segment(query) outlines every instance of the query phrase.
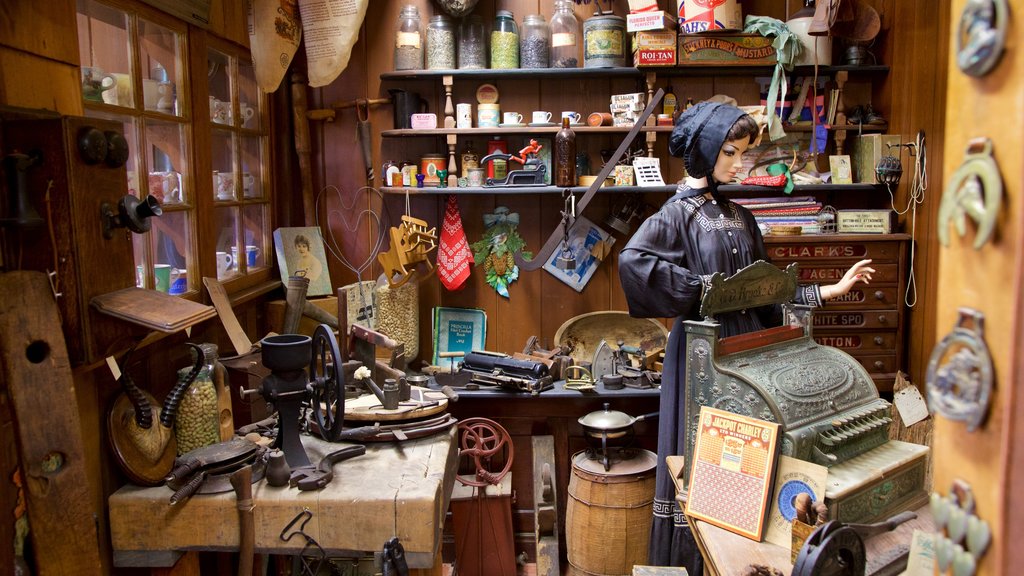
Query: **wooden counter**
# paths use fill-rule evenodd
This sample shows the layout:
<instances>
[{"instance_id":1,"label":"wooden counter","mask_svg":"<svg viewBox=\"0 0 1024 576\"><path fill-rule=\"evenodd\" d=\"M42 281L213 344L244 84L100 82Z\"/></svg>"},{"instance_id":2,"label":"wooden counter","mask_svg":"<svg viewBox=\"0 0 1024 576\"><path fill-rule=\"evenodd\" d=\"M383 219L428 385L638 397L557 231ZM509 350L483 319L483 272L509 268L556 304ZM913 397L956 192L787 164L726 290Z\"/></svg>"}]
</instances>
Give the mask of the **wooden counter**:
<instances>
[{"instance_id":1,"label":"wooden counter","mask_svg":"<svg viewBox=\"0 0 1024 576\"><path fill-rule=\"evenodd\" d=\"M300 491L294 488L274 488L261 481L253 485L256 553L298 554L307 542L299 534L285 542L280 537L283 529L307 507L313 514L304 531L332 556L360 556L381 550L387 539L398 535L404 547L410 568L434 568L457 465L457 448L454 426L449 432L400 443L368 443L366 454L334 465L334 480L321 491ZM174 565L183 551L237 551L239 542L239 523L234 493L195 496L181 505L168 506L171 490L165 486L146 488L126 485L108 498L114 566L144 566L165 567ZM338 449L345 443L331 444L309 436L302 437L311 461L317 463L325 453Z\"/></svg>"}]
</instances>

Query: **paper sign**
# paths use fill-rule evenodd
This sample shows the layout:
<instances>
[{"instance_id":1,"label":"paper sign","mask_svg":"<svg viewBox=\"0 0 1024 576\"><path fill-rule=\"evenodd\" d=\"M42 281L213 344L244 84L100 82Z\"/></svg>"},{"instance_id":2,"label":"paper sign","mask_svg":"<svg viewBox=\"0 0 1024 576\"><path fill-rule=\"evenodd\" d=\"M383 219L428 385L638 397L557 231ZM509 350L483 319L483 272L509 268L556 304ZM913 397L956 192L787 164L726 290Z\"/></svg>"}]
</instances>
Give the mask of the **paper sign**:
<instances>
[{"instance_id":1,"label":"paper sign","mask_svg":"<svg viewBox=\"0 0 1024 576\"><path fill-rule=\"evenodd\" d=\"M929 412L925 401L916 387L912 386L908 386L894 393L894 402L906 428L923 420L929 416Z\"/></svg>"}]
</instances>

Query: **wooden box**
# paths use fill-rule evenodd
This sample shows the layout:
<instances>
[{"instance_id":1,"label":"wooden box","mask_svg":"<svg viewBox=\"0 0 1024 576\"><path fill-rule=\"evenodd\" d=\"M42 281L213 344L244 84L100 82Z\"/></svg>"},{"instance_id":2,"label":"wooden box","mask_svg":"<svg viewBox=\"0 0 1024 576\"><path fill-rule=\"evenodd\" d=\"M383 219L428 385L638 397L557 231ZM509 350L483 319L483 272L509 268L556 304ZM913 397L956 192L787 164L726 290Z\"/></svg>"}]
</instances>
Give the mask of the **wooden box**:
<instances>
[{"instance_id":1,"label":"wooden box","mask_svg":"<svg viewBox=\"0 0 1024 576\"><path fill-rule=\"evenodd\" d=\"M900 151L894 147L901 143L901 136L894 134L864 134L854 138L852 147L851 160L855 181L859 183L878 184L875 172L876 166L881 158L888 155L898 156Z\"/></svg>"},{"instance_id":2,"label":"wooden box","mask_svg":"<svg viewBox=\"0 0 1024 576\"><path fill-rule=\"evenodd\" d=\"M773 65L777 63L776 51L772 44L772 39L755 34L727 33L718 33L714 34L679 34L678 61L680 65L687 64L694 64L724 66L731 65Z\"/></svg>"},{"instance_id":3,"label":"wooden box","mask_svg":"<svg viewBox=\"0 0 1024 576\"><path fill-rule=\"evenodd\" d=\"M676 32L672 30L659 30L655 31L641 31L636 33L636 40L637 50L635 60L637 66L675 66L677 61L676 38Z\"/></svg>"}]
</instances>

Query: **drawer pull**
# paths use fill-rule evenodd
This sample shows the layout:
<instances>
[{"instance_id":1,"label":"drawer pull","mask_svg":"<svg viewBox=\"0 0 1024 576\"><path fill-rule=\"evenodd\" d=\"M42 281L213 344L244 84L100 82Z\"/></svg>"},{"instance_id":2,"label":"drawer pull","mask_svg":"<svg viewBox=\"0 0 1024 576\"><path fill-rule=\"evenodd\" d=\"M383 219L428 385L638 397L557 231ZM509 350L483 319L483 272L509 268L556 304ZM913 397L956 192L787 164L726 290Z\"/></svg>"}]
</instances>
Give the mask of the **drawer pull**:
<instances>
[{"instance_id":1,"label":"drawer pull","mask_svg":"<svg viewBox=\"0 0 1024 576\"><path fill-rule=\"evenodd\" d=\"M875 298L880 301L885 299L885 293L882 291L876 291L874 294Z\"/></svg>"},{"instance_id":2,"label":"drawer pull","mask_svg":"<svg viewBox=\"0 0 1024 576\"><path fill-rule=\"evenodd\" d=\"M876 336L873 340L875 344L881 346L883 343L883 338L880 336Z\"/></svg>"},{"instance_id":3,"label":"drawer pull","mask_svg":"<svg viewBox=\"0 0 1024 576\"><path fill-rule=\"evenodd\" d=\"M875 361L873 364L875 369L880 370L881 370L885 367L884 362L880 361Z\"/></svg>"},{"instance_id":4,"label":"drawer pull","mask_svg":"<svg viewBox=\"0 0 1024 576\"><path fill-rule=\"evenodd\" d=\"M878 322L881 324L886 324L887 322L887 317L884 315L879 315L878 318Z\"/></svg>"}]
</instances>

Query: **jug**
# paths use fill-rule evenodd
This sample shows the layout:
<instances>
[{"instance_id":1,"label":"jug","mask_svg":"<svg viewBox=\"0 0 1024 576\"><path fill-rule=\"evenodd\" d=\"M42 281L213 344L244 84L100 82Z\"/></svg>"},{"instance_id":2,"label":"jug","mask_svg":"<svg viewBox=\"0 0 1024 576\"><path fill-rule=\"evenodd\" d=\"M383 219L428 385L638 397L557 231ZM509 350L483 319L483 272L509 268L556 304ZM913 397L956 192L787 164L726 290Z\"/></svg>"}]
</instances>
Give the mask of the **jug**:
<instances>
[{"instance_id":1,"label":"jug","mask_svg":"<svg viewBox=\"0 0 1024 576\"><path fill-rule=\"evenodd\" d=\"M418 93L405 91L400 89L389 89L393 106L394 118L394 125L395 129L411 129L411 115L415 113L427 112L427 102Z\"/></svg>"}]
</instances>

